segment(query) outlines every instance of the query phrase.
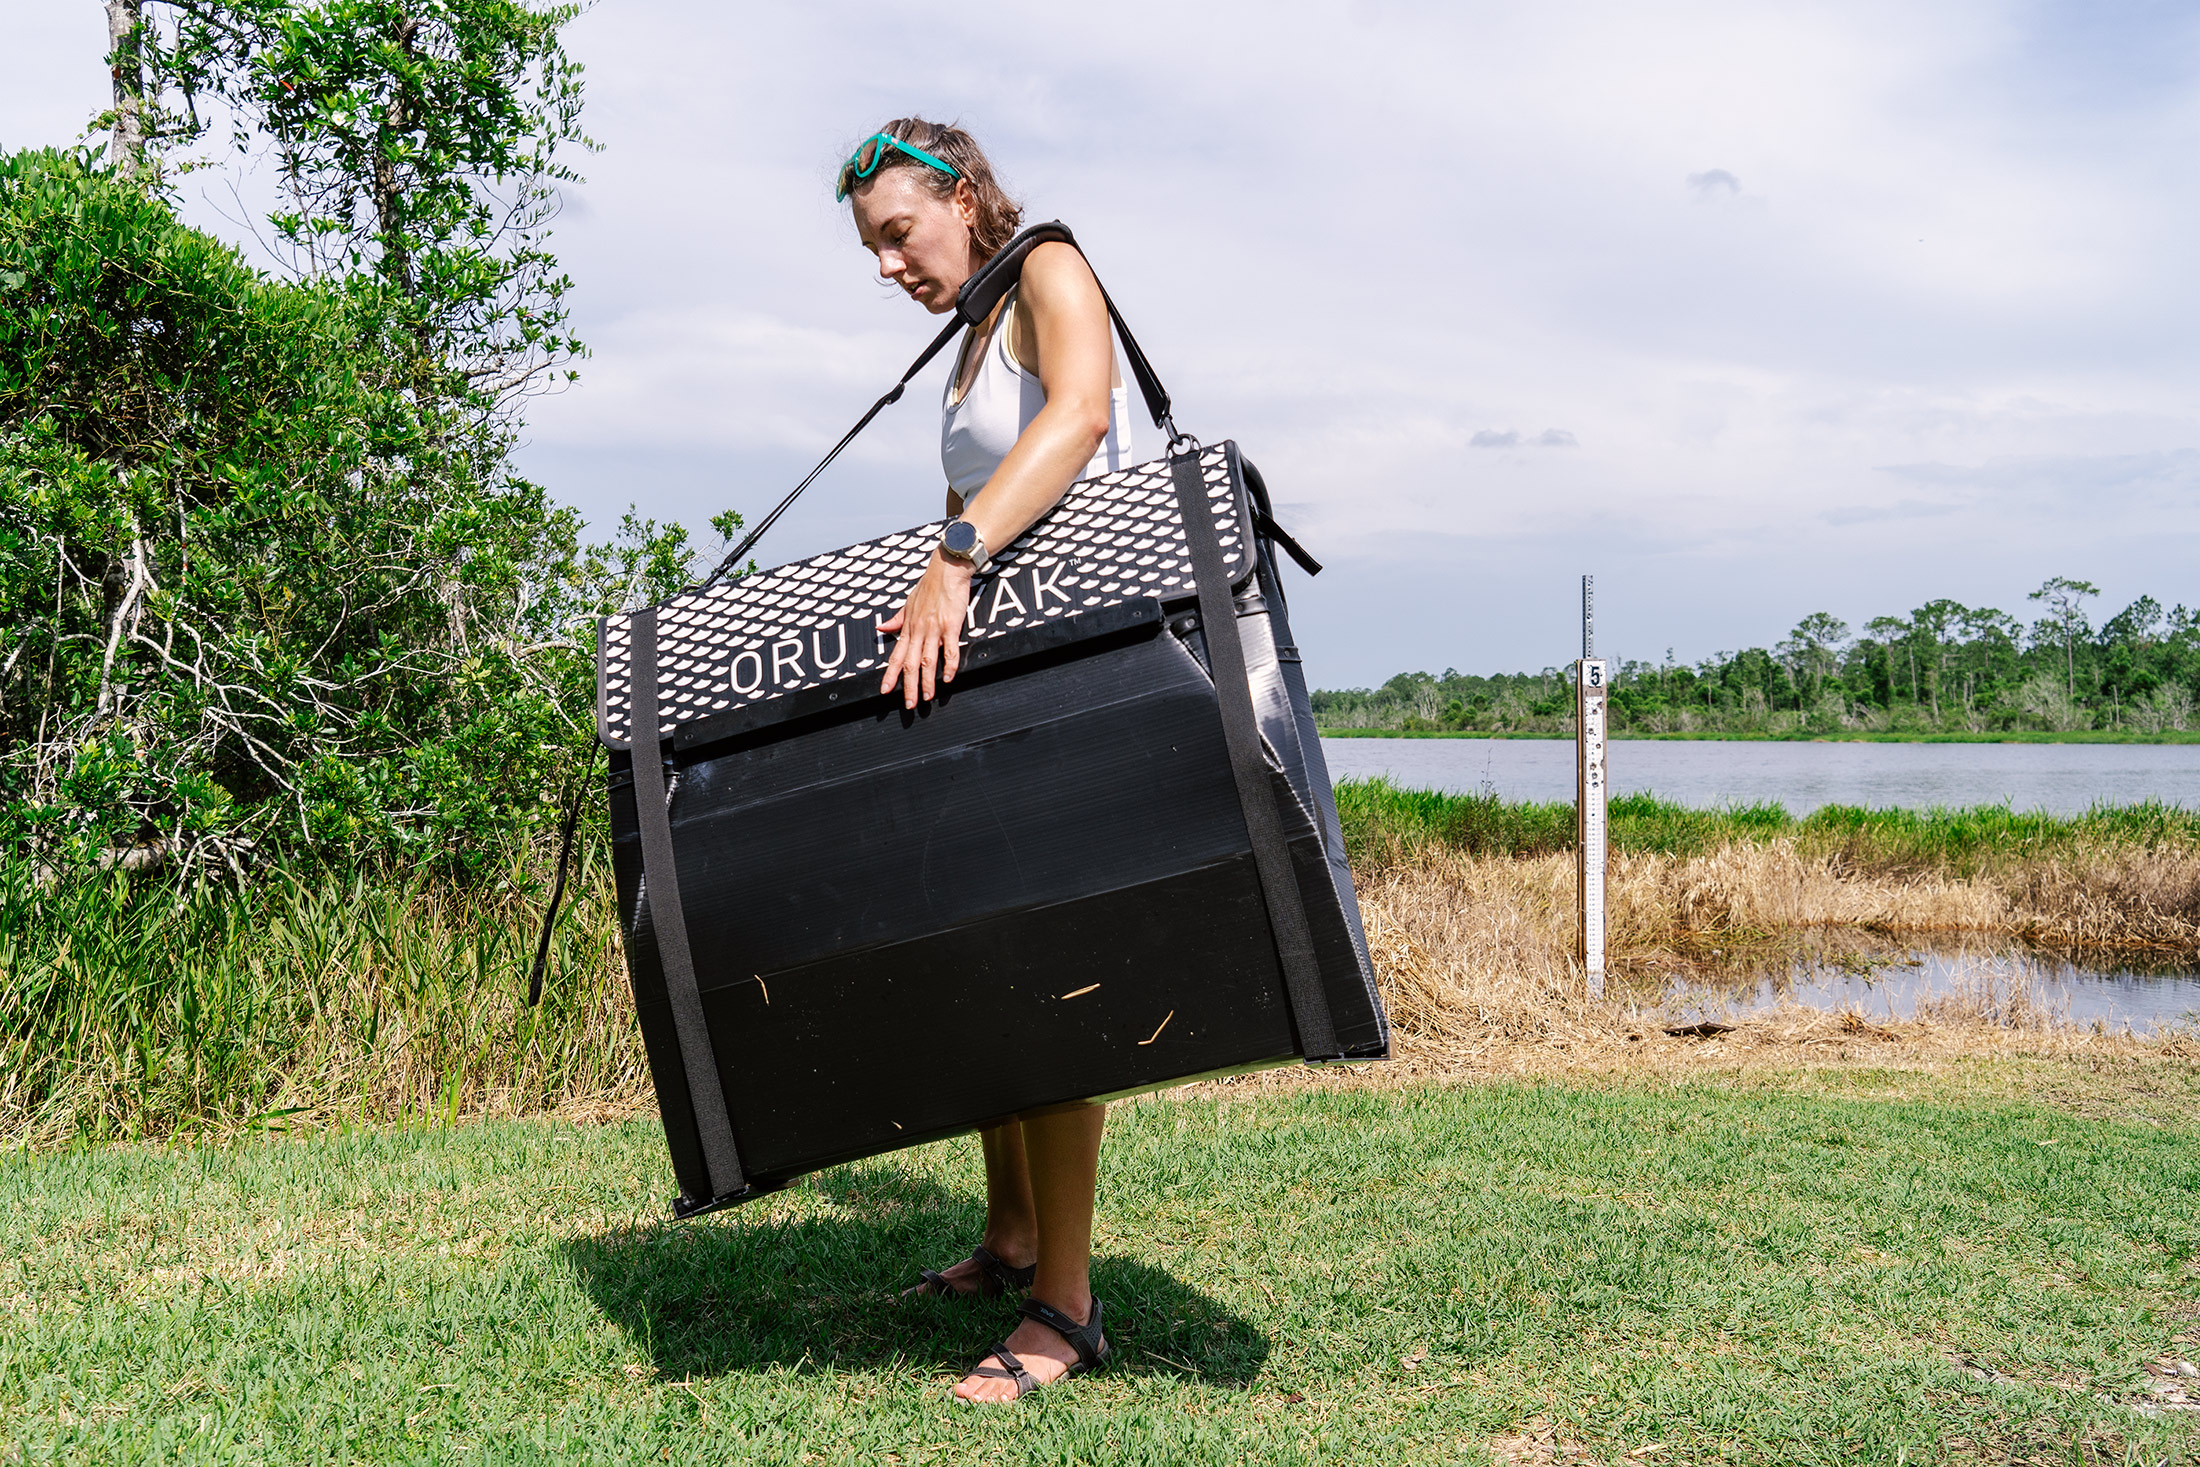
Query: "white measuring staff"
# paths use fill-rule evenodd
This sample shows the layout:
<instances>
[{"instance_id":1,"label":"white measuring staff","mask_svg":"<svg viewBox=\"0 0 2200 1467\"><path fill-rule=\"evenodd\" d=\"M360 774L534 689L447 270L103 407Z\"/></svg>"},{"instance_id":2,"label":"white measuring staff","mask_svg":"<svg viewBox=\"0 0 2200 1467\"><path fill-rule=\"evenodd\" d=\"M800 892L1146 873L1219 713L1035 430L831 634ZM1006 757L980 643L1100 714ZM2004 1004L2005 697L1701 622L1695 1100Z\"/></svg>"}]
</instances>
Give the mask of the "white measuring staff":
<instances>
[{"instance_id":1,"label":"white measuring staff","mask_svg":"<svg viewBox=\"0 0 2200 1467\"><path fill-rule=\"evenodd\" d=\"M1608 866L1607 663L1594 657L1593 577L1583 576L1583 656L1577 664L1577 893L1579 952L1590 996L1601 998L1604 986L1606 942L1606 881Z\"/></svg>"}]
</instances>

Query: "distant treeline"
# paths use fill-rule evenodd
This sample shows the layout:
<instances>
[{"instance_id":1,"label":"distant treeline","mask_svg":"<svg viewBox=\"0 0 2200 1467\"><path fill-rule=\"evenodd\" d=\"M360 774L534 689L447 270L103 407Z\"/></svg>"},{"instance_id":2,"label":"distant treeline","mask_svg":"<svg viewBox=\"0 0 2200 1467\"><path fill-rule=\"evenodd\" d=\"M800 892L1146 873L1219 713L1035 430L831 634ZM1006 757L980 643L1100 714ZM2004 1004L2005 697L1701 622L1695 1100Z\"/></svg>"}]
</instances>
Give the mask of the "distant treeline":
<instances>
[{"instance_id":1,"label":"distant treeline","mask_svg":"<svg viewBox=\"0 0 2200 1467\"><path fill-rule=\"evenodd\" d=\"M1876 616L1857 633L1828 612L1812 613L1775 647L1718 653L1694 665L1621 659L1616 665L1609 711L1615 733L1976 732L2100 729L2157 732L2190 728L2200 684L2200 612L2142 596L2095 628L2087 607L2100 593L2091 583L2057 576L2027 596L2038 616L2028 625L2004 611L1937 598L1905 616ZM1313 692L1315 716L1324 727L1560 733L1572 727L1571 666L1517 674L1401 673L1378 688Z\"/></svg>"}]
</instances>

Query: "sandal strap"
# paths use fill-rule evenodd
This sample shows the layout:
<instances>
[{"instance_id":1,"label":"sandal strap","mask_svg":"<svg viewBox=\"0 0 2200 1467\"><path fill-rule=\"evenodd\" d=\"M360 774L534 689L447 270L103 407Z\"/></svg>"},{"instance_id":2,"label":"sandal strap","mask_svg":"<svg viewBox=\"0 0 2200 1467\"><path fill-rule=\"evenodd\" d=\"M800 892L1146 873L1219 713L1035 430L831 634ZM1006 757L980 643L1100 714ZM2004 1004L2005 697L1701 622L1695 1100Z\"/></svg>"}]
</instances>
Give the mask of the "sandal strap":
<instances>
[{"instance_id":1,"label":"sandal strap","mask_svg":"<svg viewBox=\"0 0 2200 1467\"><path fill-rule=\"evenodd\" d=\"M1103 1305L1097 1297L1092 1297L1089 1320L1080 1325L1063 1312L1036 1298L1027 1298L1019 1306L1019 1313L1055 1331L1074 1349L1083 1365L1088 1368L1098 1366L1107 1355L1102 1339Z\"/></svg>"},{"instance_id":2,"label":"sandal strap","mask_svg":"<svg viewBox=\"0 0 2200 1467\"><path fill-rule=\"evenodd\" d=\"M937 1296L951 1296L960 1295L963 1291L956 1289L951 1281L940 1271L931 1269L924 1269L919 1271L922 1282Z\"/></svg>"},{"instance_id":3,"label":"sandal strap","mask_svg":"<svg viewBox=\"0 0 2200 1467\"><path fill-rule=\"evenodd\" d=\"M1038 1384L1018 1356L1011 1352L1004 1341L996 1345L988 1352L1008 1368L1004 1369L978 1365L968 1373L973 1376L1011 1380L1017 1384L1019 1397L1037 1389Z\"/></svg>"},{"instance_id":4,"label":"sandal strap","mask_svg":"<svg viewBox=\"0 0 2200 1467\"><path fill-rule=\"evenodd\" d=\"M982 1273L993 1282L998 1293L1022 1292L1030 1288L1035 1278L1036 1264L1019 1268L1008 1265L981 1244L973 1249L970 1257L979 1267Z\"/></svg>"}]
</instances>

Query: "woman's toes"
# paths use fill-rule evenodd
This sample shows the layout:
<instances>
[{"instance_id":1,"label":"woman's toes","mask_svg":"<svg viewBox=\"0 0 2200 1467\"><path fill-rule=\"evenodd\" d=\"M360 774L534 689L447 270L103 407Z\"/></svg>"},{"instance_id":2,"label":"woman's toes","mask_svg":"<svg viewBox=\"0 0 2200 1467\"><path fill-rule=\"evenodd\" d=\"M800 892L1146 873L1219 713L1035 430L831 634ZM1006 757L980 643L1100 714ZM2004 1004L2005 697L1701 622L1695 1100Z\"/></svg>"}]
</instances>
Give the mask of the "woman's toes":
<instances>
[{"instance_id":1,"label":"woman's toes","mask_svg":"<svg viewBox=\"0 0 2200 1467\"><path fill-rule=\"evenodd\" d=\"M980 1376L973 1373L957 1384L953 1392L958 1398L976 1403L990 1403L1013 1398L1015 1383L1011 1380ZM981 1367L999 1368L999 1361L990 1356L980 1363Z\"/></svg>"}]
</instances>

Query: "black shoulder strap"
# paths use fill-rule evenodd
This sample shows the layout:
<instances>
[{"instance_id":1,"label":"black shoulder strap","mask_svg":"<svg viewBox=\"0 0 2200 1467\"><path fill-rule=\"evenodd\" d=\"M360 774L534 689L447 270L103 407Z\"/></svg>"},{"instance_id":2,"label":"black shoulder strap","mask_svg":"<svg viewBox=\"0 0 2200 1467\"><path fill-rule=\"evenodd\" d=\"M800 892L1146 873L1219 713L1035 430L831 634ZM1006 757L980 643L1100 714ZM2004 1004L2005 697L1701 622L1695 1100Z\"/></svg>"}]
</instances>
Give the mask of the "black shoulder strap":
<instances>
[{"instance_id":1,"label":"black shoulder strap","mask_svg":"<svg viewBox=\"0 0 2200 1467\"><path fill-rule=\"evenodd\" d=\"M1341 1056L1293 863L1283 832L1274 788L1263 752L1233 596L1195 448L1171 453L1171 472L1193 564L1200 613L1234 782L1247 828L1302 1054L1310 1060Z\"/></svg>"},{"instance_id":2,"label":"black shoulder strap","mask_svg":"<svg viewBox=\"0 0 2200 1467\"><path fill-rule=\"evenodd\" d=\"M910 380L929 363L966 324L959 314L942 330L903 374L894 386L876 402L824 457L721 561L711 574L700 583L697 589L705 589L714 584L740 563L749 551L799 497L884 408L899 400Z\"/></svg>"},{"instance_id":3,"label":"black shoulder strap","mask_svg":"<svg viewBox=\"0 0 2200 1467\"><path fill-rule=\"evenodd\" d=\"M636 611L630 621L633 783L652 928L681 1051L689 1095L714 1200L742 1191L746 1184L732 1132L715 1053L705 1019L682 910L669 821L660 738L655 607Z\"/></svg>"},{"instance_id":4,"label":"black shoulder strap","mask_svg":"<svg viewBox=\"0 0 2200 1467\"><path fill-rule=\"evenodd\" d=\"M1041 243L1062 242L1083 253L1069 228L1057 220L1028 227L1017 235L973 274L958 291L956 314L958 321L973 324L984 320L1018 279L1027 256ZM1155 426L1175 437L1170 397L1102 283L1103 300Z\"/></svg>"},{"instance_id":5,"label":"black shoulder strap","mask_svg":"<svg viewBox=\"0 0 2200 1467\"><path fill-rule=\"evenodd\" d=\"M539 1004L553 934L567 883L569 864L582 802L585 797L589 773L595 762L595 749L592 744L572 790L561 832L555 879L541 930L529 979L527 1005L531 1008Z\"/></svg>"},{"instance_id":6,"label":"black shoulder strap","mask_svg":"<svg viewBox=\"0 0 2200 1467\"><path fill-rule=\"evenodd\" d=\"M1055 220L1020 231L961 286L952 319L901 376L824 457L725 557L697 589L709 588L737 566L760 539L853 440L886 407L899 400L910 380L936 357L957 332L983 321L1020 277L1022 266L1032 250L1042 243L1062 242L1079 249L1068 227ZM1103 298L1155 426L1176 438L1168 395L1103 285Z\"/></svg>"}]
</instances>

